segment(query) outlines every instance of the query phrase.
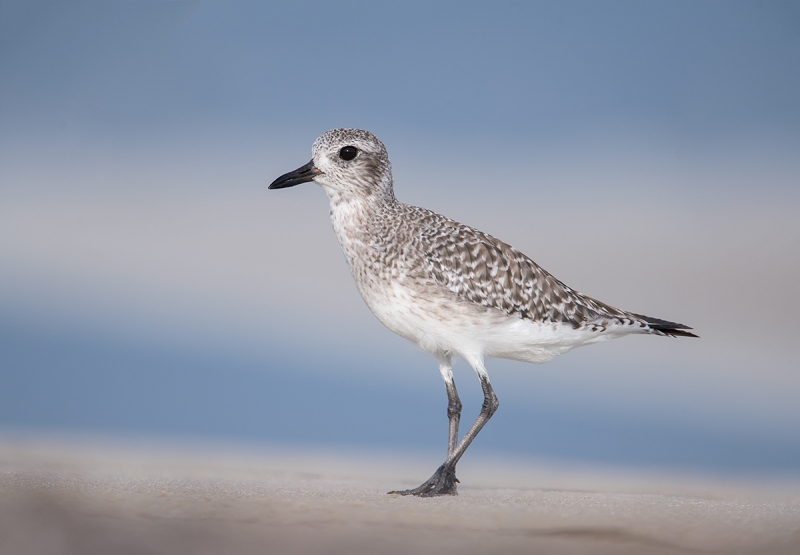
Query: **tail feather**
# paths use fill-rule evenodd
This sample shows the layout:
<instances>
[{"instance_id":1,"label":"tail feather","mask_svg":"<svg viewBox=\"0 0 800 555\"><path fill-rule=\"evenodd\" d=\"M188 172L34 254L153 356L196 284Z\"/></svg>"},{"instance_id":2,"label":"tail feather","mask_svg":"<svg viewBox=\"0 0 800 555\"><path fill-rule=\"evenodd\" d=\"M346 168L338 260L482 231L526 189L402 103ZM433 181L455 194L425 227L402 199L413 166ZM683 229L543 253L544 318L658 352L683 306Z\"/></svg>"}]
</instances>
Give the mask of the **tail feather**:
<instances>
[{"instance_id":1,"label":"tail feather","mask_svg":"<svg viewBox=\"0 0 800 555\"><path fill-rule=\"evenodd\" d=\"M694 328L681 324L638 314L632 314L636 317L647 323L651 329L673 337L693 337L697 338L700 336L684 330L690 330Z\"/></svg>"}]
</instances>

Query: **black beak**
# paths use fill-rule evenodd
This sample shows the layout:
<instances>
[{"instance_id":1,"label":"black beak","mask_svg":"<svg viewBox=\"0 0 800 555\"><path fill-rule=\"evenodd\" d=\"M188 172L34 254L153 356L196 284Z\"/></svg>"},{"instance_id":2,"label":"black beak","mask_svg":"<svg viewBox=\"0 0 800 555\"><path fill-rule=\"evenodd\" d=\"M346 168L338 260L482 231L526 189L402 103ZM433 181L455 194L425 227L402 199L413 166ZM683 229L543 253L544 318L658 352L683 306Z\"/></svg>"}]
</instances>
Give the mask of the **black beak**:
<instances>
[{"instance_id":1,"label":"black beak","mask_svg":"<svg viewBox=\"0 0 800 555\"><path fill-rule=\"evenodd\" d=\"M312 181L314 177L322 172L315 167L313 160L307 164L293 171L287 173L279 177L269 185L269 189L278 189L290 187L306 182Z\"/></svg>"}]
</instances>

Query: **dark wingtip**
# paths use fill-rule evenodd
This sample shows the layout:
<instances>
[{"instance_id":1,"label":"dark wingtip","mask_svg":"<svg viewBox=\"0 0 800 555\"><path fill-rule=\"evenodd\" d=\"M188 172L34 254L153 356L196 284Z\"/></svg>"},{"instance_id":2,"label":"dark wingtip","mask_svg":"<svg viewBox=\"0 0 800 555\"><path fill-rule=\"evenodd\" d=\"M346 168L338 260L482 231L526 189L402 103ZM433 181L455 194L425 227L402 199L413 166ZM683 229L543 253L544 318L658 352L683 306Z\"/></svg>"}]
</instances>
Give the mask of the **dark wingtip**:
<instances>
[{"instance_id":1,"label":"dark wingtip","mask_svg":"<svg viewBox=\"0 0 800 555\"><path fill-rule=\"evenodd\" d=\"M688 337L699 338L699 336L686 330L694 329L682 324L638 314L632 314L636 317L644 321L649 325L651 329L658 331L670 336L677 337Z\"/></svg>"},{"instance_id":2,"label":"dark wingtip","mask_svg":"<svg viewBox=\"0 0 800 555\"><path fill-rule=\"evenodd\" d=\"M667 328L662 329L658 328L654 328L670 336L675 337L684 337L699 338L700 336L690 332L681 329Z\"/></svg>"}]
</instances>

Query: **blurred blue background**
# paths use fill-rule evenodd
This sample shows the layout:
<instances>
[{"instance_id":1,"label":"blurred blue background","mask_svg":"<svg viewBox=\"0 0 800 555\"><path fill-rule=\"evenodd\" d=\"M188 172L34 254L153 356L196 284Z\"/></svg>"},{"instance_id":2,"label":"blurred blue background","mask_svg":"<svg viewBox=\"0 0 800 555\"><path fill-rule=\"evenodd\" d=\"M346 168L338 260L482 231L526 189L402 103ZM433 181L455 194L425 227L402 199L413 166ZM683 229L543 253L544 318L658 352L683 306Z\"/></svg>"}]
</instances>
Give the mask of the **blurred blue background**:
<instances>
[{"instance_id":1,"label":"blurred blue background","mask_svg":"<svg viewBox=\"0 0 800 555\"><path fill-rule=\"evenodd\" d=\"M360 300L327 218L327 197L314 185L268 192L268 182L308 161L313 140L327 129L345 126L369 129L386 143L393 162L397 196L490 232L519 248L572 287L621 308L692 325L701 340L634 337L575 351L541 367L491 359L487 365L502 406L470 451L563 463L768 476L800 475L800 288L800 3L796 2L180 2L0 2L0 431L112 435L425 452L436 465L446 449L446 395L434 360L381 326ZM473 373L463 362L455 370L467 422L477 415L482 397Z\"/></svg>"}]
</instances>

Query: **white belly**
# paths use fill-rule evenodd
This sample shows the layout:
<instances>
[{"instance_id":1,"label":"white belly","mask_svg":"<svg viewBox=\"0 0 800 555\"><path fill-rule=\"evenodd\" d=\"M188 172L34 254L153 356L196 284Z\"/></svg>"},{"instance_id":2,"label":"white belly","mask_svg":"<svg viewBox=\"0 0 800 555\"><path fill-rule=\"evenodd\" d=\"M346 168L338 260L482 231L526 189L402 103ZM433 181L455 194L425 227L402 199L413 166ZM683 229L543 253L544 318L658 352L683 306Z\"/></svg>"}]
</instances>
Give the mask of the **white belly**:
<instances>
[{"instance_id":1,"label":"white belly","mask_svg":"<svg viewBox=\"0 0 800 555\"><path fill-rule=\"evenodd\" d=\"M449 291L432 287L422 290L413 289L397 281L381 287L360 287L362 296L371 310L381 322L394 332L420 346L423 350L433 353L449 353L468 359L475 357L496 357L541 364L576 347L625 335L635 330L610 330L599 332L584 329L576 330L569 324L535 323L493 308L483 307L470 302L455 299Z\"/></svg>"}]
</instances>

